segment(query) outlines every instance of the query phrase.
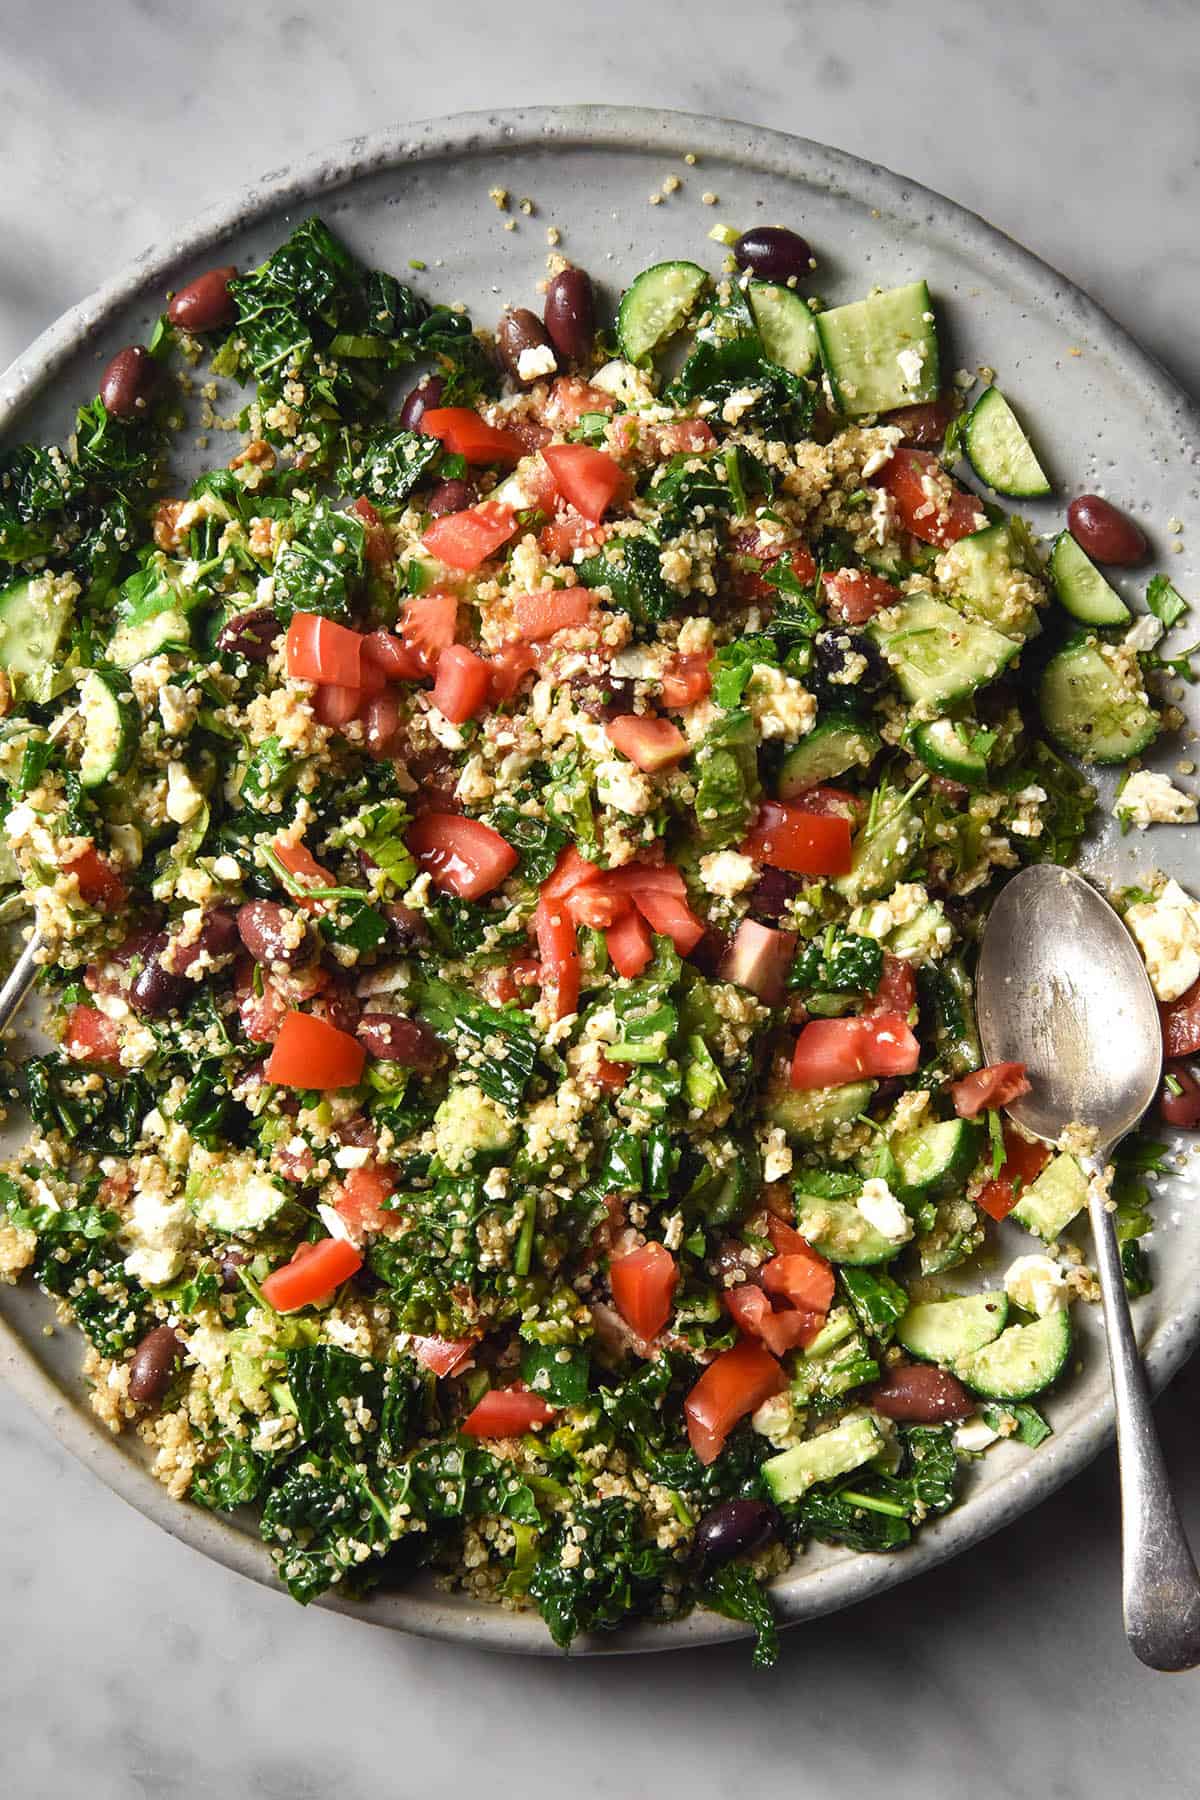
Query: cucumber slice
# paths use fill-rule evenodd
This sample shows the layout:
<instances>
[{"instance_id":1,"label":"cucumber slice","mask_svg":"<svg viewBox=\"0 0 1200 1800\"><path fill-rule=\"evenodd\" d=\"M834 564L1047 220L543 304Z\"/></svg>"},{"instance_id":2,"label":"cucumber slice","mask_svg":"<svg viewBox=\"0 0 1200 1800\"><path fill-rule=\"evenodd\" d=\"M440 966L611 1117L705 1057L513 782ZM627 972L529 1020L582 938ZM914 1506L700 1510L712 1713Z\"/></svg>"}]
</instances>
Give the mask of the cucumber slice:
<instances>
[{"instance_id":1,"label":"cucumber slice","mask_svg":"<svg viewBox=\"0 0 1200 1800\"><path fill-rule=\"evenodd\" d=\"M1050 484L1027 437L1010 405L997 387L991 386L985 390L968 415L963 427L962 440L967 458L976 474L997 493L1021 498L1042 496L1050 492Z\"/></svg>"},{"instance_id":2,"label":"cucumber slice","mask_svg":"<svg viewBox=\"0 0 1200 1800\"><path fill-rule=\"evenodd\" d=\"M796 1200L797 1229L819 1253L834 1263L867 1266L889 1261L895 1258L905 1246L886 1237L869 1223L852 1200L831 1198L797 1193Z\"/></svg>"},{"instance_id":3,"label":"cucumber slice","mask_svg":"<svg viewBox=\"0 0 1200 1800\"><path fill-rule=\"evenodd\" d=\"M17 695L45 704L74 681L71 671L57 679L61 660L59 652L73 609L79 585L70 579L46 574L14 582L0 594L0 665Z\"/></svg>"},{"instance_id":4,"label":"cucumber slice","mask_svg":"<svg viewBox=\"0 0 1200 1800\"><path fill-rule=\"evenodd\" d=\"M260 1230L288 1203L289 1195L285 1189L255 1169L247 1157L234 1157L227 1166L190 1175L185 1190L191 1209L199 1221L216 1232L238 1234Z\"/></svg>"},{"instance_id":5,"label":"cucumber slice","mask_svg":"<svg viewBox=\"0 0 1200 1800\"><path fill-rule=\"evenodd\" d=\"M881 739L875 731L851 715L838 713L821 718L812 731L785 755L780 767L777 785L778 798L786 801L815 786L832 780L854 767L867 767L881 748Z\"/></svg>"},{"instance_id":6,"label":"cucumber slice","mask_svg":"<svg viewBox=\"0 0 1200 1800\"><path fill-rule=\"evenodd\" d=\"M774 363L798 377L808 376L819 360L820 355L816 319L802 296L785 286L761 282L751 282L747 296L752 314L768 358Z\"/></svg>"},{"instance_id":7,"label":"cucumber slice","mask_svg":"<svg viewBox=\"0 0 1200 1800\"><path fill-rule=\"evenodd\" d=\"M891 665L901 691L912 704L941 709L969 697L976 689L997 678L1021 648L1020 642L1005 636L980 621L966 619L951 606L926 594L916 594L876 615L866 630Z\"/></svg>"},{"instance_id":8,"label":"cucumber slice","mask_svg":"<svg viewBox=\"0 0 1200 1800\"><path fill-rule=\"evenodd\" d=\"M641 362L681 328L709 280L707 273L697 264L686 261L671 261L654 265L638 275L621 299L617 316L617 338L623 354L630 362Z\"/></svg>"},{"instance_id":9,"label":"cucumber slice","mask_svg":"<svg viewBox=\"0 0 1200 1800\"><path fill-rule=\"evenodd\" d=\"M822 1089L783 1089L767 1099L764 1110L767 1122L782 1128L790 1141L800 1143L822 1141L831 1137L864 1110L875 1089L873 1080Z\"/></svg>"},{"instance_id":10,"label":"cucumber slice","mask_svg":"<svg viewBox=\"0 0 1200 1800\"><path fill-rule=\"evenodd\" d=\"M910 1307L897 1324L897 1341L912 1354L924 1360L950 1365L981 1349L999 1336L1007 1323L1008 1301L1003 1289L971 1296L921 1303Z\"/></svg>"},{"instance_id":11,"label":"cucumber slice","mask_svg":"<svg viewBox=\"0 0 1200 1800\"><path fill-rule=\"evenodd\" d=\"M899 806L893 797L881 803L882 825L878 822L869 836L865 828L858 833L853 844L851 870L833 883L834 887L853 907L892 890L923 841L923 826L920 818L910 806Z\"/></svg>"},{"instance_id":12,"label":"cucumber slice","mask_svg":"<svg viewBox=\"0 0 1200 1800\"><path fill-rule=\"evenodd\" d=\"M93 669L85 678L80 689L80 706L83 722L83 745L79 771L80 781L85 788L97 787L123 773L132 761L140 730L140 713L122 675Z\"/></svg>"},{"instance_id":13,"label":"cucumber slice","mask_svg":"<svg viewBox=\"0 0 1200 1800\"><path fill-rule=\"evenodd\" d=\"M975 1121L956 1119L923 1125L893 1141L891 1148L905 1190L927 1193L936 1199L962 1187L977 1158L982 1131Z\"/></svg>"},{"instance_id":14,"label":"cucumber slice","mask_svg":"<svg viewBox=\"0 0 1200 1800\"><path fill-rule=\"evenodd\" d=\"M1068 1359L1073 1335L1069 1311L1057 1311L1029 1324L1008 1326L994 1341L957 1361L954 1372L975 1393L987 1399L1019 1401L1033 1398L1051 1384L1062 1371Z\"/></svg>"},{"instance_id":15,"label":"cucumber slice","mask_svg":"<svg viewBox=\"0 0 1200 1800\"><path fill-rule=\"evenodd\" d=\"M187 649L190 644L190 622L181 610L170 607L137 621L124 624L114 633L107 650L108 660L117 668L126 669L161 652Z\"/></svg>"},{"instance_id":16,"label":"cucumber slice","mask_svg":"<svg viewBox=\"0 0 1200 1800\"><path fill-rule=\"evenodd\" d=\"M847 417L880 412L935 399L939 386L939 348L931 301L926 283L922 280L816 316L816 324L821 356L836 405Z\"/></svg>"},{"instance_id":17,"label":"cucumber slice","mask_svg":"<svg viewBox=\"0 0 1200 1800\"><path fill-rule=\"evenodd\" d=\"M1127 624L1132 615L1120 597L1078 544L1069 531L1063 530L1056 539L1051 554L1049 567L1058 601L1072 617L1087 625L1102 627Z\"/></svg>"},{"instance_id":18,"label":"cucumber slice","mask_svg":"<svg viewBox=\"0 0 1200 1800\"><path fill-rule=\"evenodd\" d=\"M934 1221L929 1230L919 1235L915 1245L922 1276L943 1273L967 1260L982 1244L984 1236L983 1224L974 1205L962 1196L940 1201L937 1206Z\"/></svg>"},{"instance_id":19,"label":"cucumber slice","mask_svg":"<svg viewBox=\"0 0 1200 1800\"><path fill-rule=\"evenodd\" d=\"M1053 1242L1087 1204L1087 1180L1073 1156L1061 1154L1053 1157L1033 1183L1021 1193L1012 1215L1019 1223L1048 1243Z\"/></svg>"},{"instance_id":20,"label":"cucumber slice","mask_svg":"<svg viewBox=\"0 0 1200 1800\"><path fill-rule=\"evenodd\" d=\"M1104 657L1093 638L1070 643L1046 664L1039 690L1039 704L1046 731L1059 747L1089 763L1110 764L1124 762L1143 751L1155 739L1161 722L1140 688L1135 662L1130 653L1128 673L1124 674Z\"/></svg>"},{"instance_id":21,"label":"cucumber slice","mask_svg":"<svg viewBox=\"0 0 1200 1800\"><path fill-rule=\"evenodd\" d=\"M972 788L981 788L987 785L989 771L984 754L970 747L970 740L978 728L972 721L958 722L947 719L940 719L918 727L912 734L912 748L922 763L934 773Z\"/></svg>"},{"instance_id":22,"label":"cucumber slice","mask_svg":"<svg viewBox=\"0 0 1200 1800\"><path fill-rule=\"evenodd\" d=\"M874 1459L885 1447L882 1433L870 1414L851 1415L818 1437L804 1441L763 1463L761 1472L770 1495L777 1504L798 1500L815 1483L835 1479Z\"/></svg>"},{"instance_id":23,"label":"cucumber slice","mask_svg":"<svg viewBox=\"0 0 1200 1800\"><path fill-rule=\"evenodd\" d=\"M1011 517L958 540L944 551L936 564L940 582L951 591L968 617L980 620L1006 636L1024 639L1039 629L1035 603L1041 592L1041 572L1029 529L1021 519Z\"/></svg>"}]
</instances>

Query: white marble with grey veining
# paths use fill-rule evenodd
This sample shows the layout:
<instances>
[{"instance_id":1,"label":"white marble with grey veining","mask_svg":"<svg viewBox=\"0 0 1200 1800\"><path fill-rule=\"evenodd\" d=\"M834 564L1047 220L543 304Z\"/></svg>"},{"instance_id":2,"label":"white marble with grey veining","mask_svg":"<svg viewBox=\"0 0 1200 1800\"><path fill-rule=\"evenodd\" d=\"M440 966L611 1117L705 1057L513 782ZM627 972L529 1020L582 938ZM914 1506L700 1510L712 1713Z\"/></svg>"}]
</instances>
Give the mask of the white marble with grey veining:
<instances>
[{"instance_id":1,"label":"white marble with grey veining","mask_svg":"<svg viewBox=\"0 0 1200 1800\"><path fill-rule=\"evenodd\" d=\"M236 1797L424 1800L438 1790L692 1800L777 1788L808 1797L891 1795L897 1800L1070 1800L1147 1791L1166 1800L1200 1793L1197 1676L1151 1677L1132 1661L1120 1635L1115 1472L1110 1455L1019 1525L917 1583L788 1635L776 1672L754 1676L741 1648L605 1663L519 1663L409 1639L291 1603L205 1562L141 1519L78 1467L13 1397L0 1391L0 1794L17 1800ZM186 5L170 0L4 0L0 31L0 367L56 315L169 227L259 174L336 139L403 119L488 105L593 100L679 106L801 132L892 166L973 207L1079 281L1194 390L1200 390L1200 342L1194 332L1200 210L1200 117L1194 104L1200 21L1191 0L1100 0L766 3L569 7L533 0L416 9L398 0ZM1194 1446L1200 1371L1180 1375L1158 1411L1192 1533L1200 1537L1200 1462Z\"/></svg>"}]
</instances>

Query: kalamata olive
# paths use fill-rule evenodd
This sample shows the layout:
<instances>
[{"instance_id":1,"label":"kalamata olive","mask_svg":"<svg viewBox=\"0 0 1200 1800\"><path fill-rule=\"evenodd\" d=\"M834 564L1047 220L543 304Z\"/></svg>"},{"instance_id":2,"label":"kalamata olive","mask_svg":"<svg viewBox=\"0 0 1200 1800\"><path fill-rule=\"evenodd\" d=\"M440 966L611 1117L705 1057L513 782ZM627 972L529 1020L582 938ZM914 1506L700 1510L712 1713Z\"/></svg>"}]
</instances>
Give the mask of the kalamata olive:
<instances>
[{"instance_id":1,"label":"kalamata olive","mask_svg":"<svg viewBox=\"0 0 1200 1800\"><path fill-rule=\"evenodd\" d=\"M399 1063L406 1067L431 1070L445 1060L445 1053L439 1040L430 1028L418 1021L399 1014L383 1012L365 1012L357 1023L356 1035L372 1057Z\"/></svg>"},{"instance_id":2,"label":"kalamata olive","mask_svg":"<svg viewBox=\"0 0 1200 1800\"><path fill-rule=\"evenodd\" d=\"M153 1403L162 1398L171 1382L177 1361L182 1354L183 1346L175 1331L170 1326L161 1325L151 1330L140 1342L131 1361L128 1388L129 1397L137 1403Z\"/></svg>"},{"instance_id":3,"label":"kalamata olive","mask_svg":"<svg viewBox=\"0 0 1200 1800\"><path fill-rule=\"evenodd\" d=\"M362 1012L361 1004L351 986L344 982L336 982L326 988L313 999L309 1009L314 1016L321 1018L339 1030L351 1034L356 1031Z\"/></svg>"},{"instance_id":4,"label":"kalamata olive","mask_svg":"<svg viewBox=\"0 0 1200 1800\"><path fill-rule=\"evenodd\" d=\"M364 715L364 736L368 754L379 761L398 756L403 740L400 713L400 700L394 689L387 688L381 694L373 695L367 703Z\"/></svg>"},{"instance_id":5,"label":"kalamata olive","mask_svg":"<svg viewBox=\"0 0 1200 1800\"><path fill-rule=\"evenodd\" d=\"M544 325L552 346L561 361L568 363L584 363L591 354L595 333L595 305L591 279L583 269L569 267L559 272L548 284L544 307Z\"/></svg>"},{"instance_id":6,"label":"kalamata olive","mask_svg":"<svg viewBox=\"0 0 1200 1800\"><path fill-rule=\"evenodd\" d=\"M570 677L569 684L575 706L590 718L605 721L634 710L635 688L632 680L605 674L593 675L582 673Z\"/></svg>"},{"instance_id":7,"label":"kalamata olive","mask_svg":"<svg viewBox=\"0 0 1200 1800\"><path fill-rule=\"evenodd\" d=\"M767 1502L748 1498L733 1498L711 1509L703 1515L696 1527L693 1548L696 1559L704 1569L714 1569L739 1555L752 1554L766 1546L777 1534L780 1521L776 1509Z\"/></svg>"},{"instance_id":8,"label":"kalamata olive","mask_svg":"<svg viewBox=\"0 0 1200 1800\"><path fill-rule=\"evenodd\" d=\"M799 280L807 278L813 267L812 253L806 240L789 228L774 226L761 226L752 228L741 235L733 245L733 255L740 269L748 270L758 278L784 284L793 277Z\"/></svg>"},{"instance_id":9,"label":"kalamata olive","mask_svg":"<svg viewBox=\"0 0 1200 1800\"><path fill-rule=\"evenodd\" d=\"M1104 498L1094 495L1082 495L1072 501L1067 510L1068 525L1072 536L1088 556L1101 563L1124 566L1139 563L1147 554L1147 541L1139 527Z\"/></svg>"},{"instance_id":10,"label":"kalamata olive","mask_svg":"<svg viewBox=\"0 0 1200 1800\"><path fill-rule=\"evenodd\" d=\"M131 982L128 993L128 1003L140 1018L159 1018L184 1006L195 991L187 978L165 968L161 959L168 942L166 934L161 932L145 946L143 964Z\"/></svg>"},{"instance_id":11,"label":"kalamata olive","mask_svg":"<svg viewBox=\"0 0 1200 1800\"><path fill-rule=\"evenodd\" d=\"M234 1249L224 1253L219 1262L219 1276L221 1288L225 1292L237 1292L242 1288L238 1270L249 1261L249 1253Z\"/></svg>"},{"instance_id":12,"label":"kalamata olive","mask_svg":"<svg viewBox=\"0 0 1200 1800\"><path fill-rule=\"evenodd\" d=\"M749 898L749 909L752 916L759 921L774 924L783 917L787 904L799 893L803 883L800 877L785 871L764 866Z\"/></svg>"},{"instance_id":13,"label":"kalamata olive","mask_svg":"<svg viewBox=\"0 0 1200 1800\"><path fill-rule=\"evenodd\" d=\"M236 266L228 265L209 270L175 293L167 308L169 322L191 333L210 331L231 324L236 316L236 305L228 284L237 274Z\"/></svg>"},{"instance_id":14,"label":"kalamata olive","mask_svg":"<svg viewBox=\"0 0 1200 1800\"><path fill-rule=\"evenodd\" d=\"M891 1368L871 1392L871 1405L884 1416L897 1421L932 1424L960 1420L969 1416L975 1409L975 1400L956 1377L932 1364L906 1363Z\"/></svg>"},{"instance_id":15,"label":"kalamata olive","mask_svg":"<svg viewBox=\"0 0 1200 1800\"><path fill-rule=\"evenodd\" d=\"M710 926L687 954L687 960L707 978L715 978L717 970L729 947L729 939L727 935Z\"/></svg>"},{"instance_id":16,"label":"kalamata olive","mask_svg":"<svg viewBox=\"0 0 1200 1800\"><path fill-rule=\"evenodd\" d=\"M269 658L272 646L281 629L277 615L268 608L253 608L234 615L222 626L217 638L217 650L225 654L236 655L253 664L264 664Z\"/></svg>"},{"instance_id":17,"label":"kalamata olive","mask_svg":"<svg viewBox=\"0 0 1200 1800\"><path fill-rule=\"evenodd\" d=\"M542 323L533 312L526 308L518 308L502 315L496 330L496 349L501 363L516 382L528 384L554 372L556 362L550 340Z\"/></svg>"},{"instance_id":18,"label":"kalamata olive","mask_svg":"<svg viewBox=\"0 0 1200 1800\"><path fill-rule=\"evenodd\" d=\"M1193 1073L1183 1064L1177 1062L1169 1065L1166 1072L1169 1081L1173 1082L1179 1091L1165 1082L1160 1095L1160 1111L1163 1121L1178 1128L1193 1129L1200 1123L1200 1084Z\"/></svg>"},{"instance_id":19,"label":"kalamata olive","mask_svg":"<svg viewBox=\"0 0 1200 1800\"><path fill-rule=\"evenodd\" d=\"M384 909L387 917L393 942L400 948L409 948L426 942L428 937L428 927L423 915L418 911L399 903L392 903Z\"/></svg>"},{"instance_id":20,"label":"kalamata olive","mask_svg":"<svg viewBox=\"0 0 1200 1800\"><path fill-rule=\"evenodd\" d=\"M257 963L264 967L298 968L312 962L317 946L304 913L268 899L254 899L246 902L239 908L236 916L237 930L243 944Z\"/></svg>"},{"instance_id":21,"label":"kalamata olive","mask_svg":"<svg viewBox=\"0 0 1200 1800\"><path fill-rule=\"evenodd\" d=\"M409 392L401 406L398 417L401 428L412 431L418 430L425 411L437 408L440 404L445 386L444 378L434 375L426 375L419 380Z\"/></svg>"},{"instance_id":22,"label":"kalamata olive","mask_svg":"<svg viewBox=\"0 0 1200 1800\"><path fill-rule=\"evenodd\" d=\"M426 508L434 517L441 517L462 511L473 504L477 496L477 491L473 484L463 479L456 478L444 480L434 485L425 502Z\"/></svg>"},{"instance_id":23,"label":"kalamata olive","mask_svg":"<svg viewBox=\"0 0 1200 1800\"><path fill-rule=\"evenodd\" d=\"M160 372L157 364L142 345L134 345L119 351L106 366L99 383L99 394L107 413L118 418L133 418L144 414L158 382Z\"/></svg>"},{"instance_id":24,"label":"kalamata olive","mask_svg":"<svg viewBox=\"0 0 1200 1800\"><path fill-rule=\"evenodd\" d=\"M948 395L939 397L933 401L894 409L884 416L885 423L902 429L904 445L916 448L935 450L941 447L947 428L959 411L956 399Z\"/></svg>"},{"instance_id":25,"label":"kalamata olive","mask_svg":"<svg viewBox=\"0 0 1200 1800\"><path fill-rule=\"evenodd\" d=\"M171 937L161 956L162 967L171 975L185 975L200 958L206 958L208 964L216 964L233 953L238 943L238 928L234 912L229 907L215 907L204 913L198 929L192 934L185 928L179 933Z\"/></svg>"},{"instance_id":26,"label":"kalamata olive","mask_svg":"<svg viewBox=\"0 0 1200 1800\"><path fill-rule=\"evenodd\" d=\"M880 651L869 637L848 627L838 627L818 633L813 640L811 665L806 685L821 693L824 703L853 703L855 695L876 692L887 682L889 667ZM850 660L860 656L866 664L852 683L843 678L858 666Z\"/></svg>"}]
</instances>

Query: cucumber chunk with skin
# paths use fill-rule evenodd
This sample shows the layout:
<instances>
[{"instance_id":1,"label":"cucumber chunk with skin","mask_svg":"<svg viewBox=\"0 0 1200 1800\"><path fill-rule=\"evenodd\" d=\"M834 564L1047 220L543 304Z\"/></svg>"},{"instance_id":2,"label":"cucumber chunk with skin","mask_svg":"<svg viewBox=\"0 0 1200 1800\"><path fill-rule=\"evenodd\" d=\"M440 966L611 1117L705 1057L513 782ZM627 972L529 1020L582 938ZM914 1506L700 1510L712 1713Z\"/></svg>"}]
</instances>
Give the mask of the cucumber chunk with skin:
<instances>
[{"instance_id":1,"label":"cucumber chunk with skin","mask_svg":"<svg viewBox=\"0 0 1200 1800\"><path fill-rule=\"evenodd\" d=\"M880 749L882 740L874 730L850 714L832 713L818 721L814 729L786 754L780 766L777 787L778 798L787 802L812 787L831 781L854 767L868 767Z\"/></svg>"},{"instance_id":2,"label":"cucumber chunk with skin","mask_svg":"<svg viewBox=\"0 0 1200 1800\"><path fill-rule=\"evenodd\" d=\"M84 788L95 788L123 774L133 759L140 729L140 714L123 675L92 669L84 679L80 692L80 708L83 724L83 746L79 770L80 780Z\"/></svg>"},{"instance_id":3,"label":"cucumber chunk with skin","mask_svg":"<svg viewBox=\"0 0 1200 1800\"><path fill-rule=\"evenodd\" d=\"M891 1148L905 1190L926 1193L935 1198L951 1193L963 1185L977 1158L982 1129L973 1121L958 1118L923 1125L893 1141Z\"/></svg>"},{"instance_id":4,"label":"cucumber chunk with skin","mask_svg":"<svg viewBox=\"0 0 1200 1800\"><path fill-rule=\"evenodd\" d=\"M979 1350L999 1337L1007 1322L1009 1300L1002 1289L975 1295L919 1303L910 1307L898 1323L896 1337L901 1346L920 1359L948 1366Z\"/></svg>"},{"instance_id":5,"label":"cucumber chunk with skin","mask_svg":"<svg viewBox=\"0 0 1200 1800\"><path fill-rule=\"evenodd\" d=\"M0 593L0 667L8 677L15 694L45 704L73 683L73 673L60 673L60 647L65 636L79 589L73 578L43 574L14 582Z\"/></svg>"},{"instance_id":6,"label":"cucumber chunk with skin","mask_svg":"<svg viewBox=\"0 0 1200 1800\"><path fill-rule=\"evenodd\" d=\"M1118 594L1068 531L1062 531L1056 539L1051 554L1049 568L1057 598L1067 613L1085 625L1100 627L1123 625L1130 621L1131 613Z\"/></svg>"},{"instance_id":7,"label":"cucumber chunk with skin","mask_svg":"<svg viewBox=\"0 0 1200 1800\"><path fill-rule=\"evenodd\" d=\"M904 1246L883 1235L862 1214L853 1200L809 1195L800 1192L796 1198L796 1228L817 1252L833 1263L867 1266L893 1260Z\"/></svg>"},{"instance_id":8,"label":"cucumber chunk with skin","mask_svg":"<svg viewBox=\"0 0 1200 1800\"><path fill-rule=\"evenodd\" d=\"M1021 648L1020 641L1003 635L981 621L968 619L946 603L925 594L916 594L876 615L866 629L885 657L906 700L932 710L944 708L969 697L976 689L996 679Z\"/></svg>"},{"instance_id":9,"label":"cucumber chunk with skin","mask_svg":"<svg viewBox=\"0 0 1200 1800\"><path fill-rule=\"evenodd\" d=\"M1043 595L1041 569L1030 530L1022 519L1012 516L957 540L944 550L937 563L938 580L969 618L977 619L1008 637L1023 640L1039 630L1037 606Z\"/></svg>"},{"instance_id":10,"label":"cucumber chunk with skin","mask_svg":"<svg viewBox=\"0 0 1200 1800\"><path fill-rule=\"evenodd\" d=\"M938 340L928 288L923 280L817 315L816 322L821 356L835 402L844 415L854 417L934 400L940 385Z\"/></svg>"},{"instance_id":11,"label":"cucumber chunk with skin","mask_svg":"<svg viewBox=\"0 0 1200 1800\"><path fill-rule=\"evenodd\" d=\"M1133 653L1117 651L1107 658L1094 638L1088 637L1068 644L1045 665L1039 689L1039 708L1047 732L1058 747L1088 762L1103 764L1122 763L1145 750L1158 734L1160 721L1144 692Z\"/></svg>"},{"instance_id":12,"label":"cucumber chunk with skin","mask_svg":"<svg viewBox=\"0 0 1200 1800\"><path fill-rule=\"evenodd\" d=\"M899 804L899 795L893 795L881 802L880 815L869 834L866 825L857 833L852 846L852 865L850 871L833 882L834 889L853 906L890 892L900 878L923 841L923 827L919 816L910 806Z\"/></svg>"},{"instance_id":13,"label":"cucumber chunk with skin","mask_svg":"<svg viewBox=\"0 0 1200 1800\"><path fill-rule=\"evenodd\" d=\"M750 308L768 359L797 377L808 376L819 360L820 353L816 322L813 314L803 297L792 289L774 283L752 282L746 292Z\"/></svg>"},{"instance_id":14,"label":"cucumber chunk with skin","mask_svg":"<svg viewBox=\"0 0 1200 1800\"><path fill-rule=\"evenodd\" d=\"M873 1460L886 1447L881 1431L869 1413L850 1415L821 1436L804 1441L765 1461L761 1472L768 1491L776 1504L797 1500L816 1483L835 1479Z\"/></svg>"},{"instance_id":15,"label":"cucumber chunk with skin","mask_svg":"<svg viewBox=\"0 0 1200 1800\"><path fill-rule=\"evenodd\" d=\"M912 735L912 748L922 763L934 773L972 788L986 787L989 772L986 759L982 753L971 748L971 740L979 729L972 721L958 722L948 719L941 719L917 726Z\"/></svg>"},{"instance_id":16,"label":"cucumber chunk with skin","mask_svg":"<svg viewBox=\"0 0 1200 1800\"><path fill-rule=\"evenodd\" d=\"M875 1089L874 1081L863 1081L842 1086L811 1090L782 1088L768 1098L764 1109L767 1122L783 1129L790 1141L800 1143L822 1141L834 1136L840 1127L847 1124L865 1109Z\"/></svg>"},{"instance_id":17,"label":"cucumber chunk with skin","mask_svg":"<svg viewBox=\"0 0 1200 1800\"><path fill-rule=\"evenodd\" d=\"M622 298L617 314L617 337L623 355L631 362L640 363L679 330L695 306L709 279L706 270L689 261L669 261L650 267L637 276Z\"/></svg>"},{"instance_id":18,"label":"cucumber chunk with skin","mask_svg":"<svg viewBox=\"0 0 1200 1800\"><path fill-rule=\"evenodd\" d=\"M1050 492L1050 484L1023 429L1009 403L997 387L991 386L985 390L968 415L962 430L962 444L975 474L996 492L1008 496L1024 498L1041 496Z\"/></svg>"},{"instance_id":19,"label":"cucumber chunk with skin","mask_svg":"<svg viewBox=\"0 0 1200 1800\"><path fill-rule=\"evenodd\" d=\"M971 1391L987 1399L1018 1401L1033 1398L1050 1385L1061 1373L1068 1359L1072 1340L1070 1313L1062 1309L1028 1324L1010 1326L990 1343L957 1361L954 1372Z\"/></svg>"},{"instance_id":20,"label":"cucumber chunk with skin","mask_svg":"<svg viewBox=\"0 0 1200 1800\"><path fill-rule=\"evenodd\" d=\"M1065 1228L1087 1205L1087 1180L1074 1157L1066 1154L1055 1155L1038 1176L1020 1195L1011 1215L1017 1222L1049 1243L1054 1242Z\"/></svg>"}]
</instances>

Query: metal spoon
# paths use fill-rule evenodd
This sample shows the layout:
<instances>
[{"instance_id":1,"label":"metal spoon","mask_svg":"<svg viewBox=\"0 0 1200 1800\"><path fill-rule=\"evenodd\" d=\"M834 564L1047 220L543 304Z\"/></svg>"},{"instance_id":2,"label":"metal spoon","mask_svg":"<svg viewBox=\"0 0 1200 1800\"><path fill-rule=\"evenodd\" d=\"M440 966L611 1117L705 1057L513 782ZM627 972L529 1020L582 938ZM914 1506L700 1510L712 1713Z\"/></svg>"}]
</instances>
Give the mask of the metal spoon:
<instances>
[{"instance_id":1,"label":"metal spoon","mask_svg":"<svg viewBox=\"0 0 1200 1800\"><path fill-rule=\"evenodd\" d=\"M37 958L42 948L42 941L35 931L25 945L0 989L0 1033L7 1028L31 989L38 972Z\"/></svg>"},{"instance_id":2,"label":"metal spoon","mask_svg":"<svg viewBox=\"0 0 1200 1800\"><path fill-rule=\"evenodd\" d=\"M1130 1317L1113 1220L1099 1179L1112 1148L1137 1124L1157 1092L1162 1072L1162 1039L1156 1001L1136 946L1113 909L1082 877L1052 865L1027 868L1004 887L987 921L978 966L976 1006L986 1060L1025 1062L1033 1090L1008 1109L1019 1125L1052 1144L1072 1122L1096 1130L1095 1152L1078 1157L1089 1182L1089 1208L1101 1287L1116 1414L1123 1520L1123 1601L1126 1632L1136 1656L1151 1668L1170 1672L1200 1665L1200 1580L1181 1525L1152 1417L1150 1396Z\"/></svg>"}]
</instances>

